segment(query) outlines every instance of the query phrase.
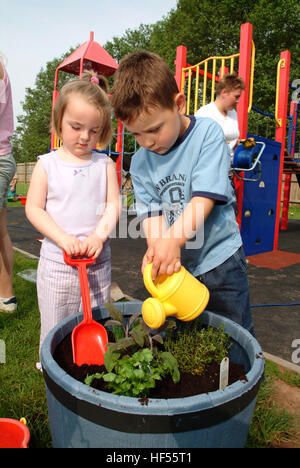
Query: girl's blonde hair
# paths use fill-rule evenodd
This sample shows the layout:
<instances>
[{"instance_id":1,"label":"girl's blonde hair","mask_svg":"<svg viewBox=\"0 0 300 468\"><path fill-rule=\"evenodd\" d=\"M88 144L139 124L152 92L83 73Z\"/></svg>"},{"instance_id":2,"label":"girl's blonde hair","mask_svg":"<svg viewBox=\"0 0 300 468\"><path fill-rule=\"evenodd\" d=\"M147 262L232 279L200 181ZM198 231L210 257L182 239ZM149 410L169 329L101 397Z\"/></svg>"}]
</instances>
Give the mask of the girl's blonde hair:
<instances>
[{"instance_id":1,"label":"girl's blonde hair","mask_svg":"<svg viewBox=\"0 0 300 468\"><path fill-rule=\"evenodd\" d=\"M84 71L81 78L69 81L63 86L55 103L52 116L52 130L56 133L58 137L61 137L61 123L67 105L72 94L77 94L83 97L90 104L96 107L100 111L101 119L101 127L98 142L101 149L106 148L110 141L112 133L111 114L111 105L107 95L108 89L108 84L106 79L92 71Z\"/></svg>"}]
</instances>

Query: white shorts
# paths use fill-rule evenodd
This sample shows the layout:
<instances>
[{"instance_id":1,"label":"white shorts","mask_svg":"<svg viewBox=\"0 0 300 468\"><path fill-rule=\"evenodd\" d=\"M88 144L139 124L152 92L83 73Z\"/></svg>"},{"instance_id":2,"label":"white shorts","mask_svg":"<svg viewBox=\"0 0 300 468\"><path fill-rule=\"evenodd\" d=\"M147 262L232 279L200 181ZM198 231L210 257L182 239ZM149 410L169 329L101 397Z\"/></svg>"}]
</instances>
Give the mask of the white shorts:
<instances>
[{"instance_id":1,"label":"white shorts","mask_svg":"<svg viewBox=\"0 0 300 468\"><path fill-rule=\"evenodd\" d=\"M78 269L65 264L60 263L40 257L37 274L37 288L38 302L41 318L40 348L47 335L57 324L70 315L79 313L82 308L80 283ZM111 264L110 259L103 263L87 266L87 270L90 293L91 303L92 308L100 305L110 300L111 273Z\"/></svg>"}]
</instances>

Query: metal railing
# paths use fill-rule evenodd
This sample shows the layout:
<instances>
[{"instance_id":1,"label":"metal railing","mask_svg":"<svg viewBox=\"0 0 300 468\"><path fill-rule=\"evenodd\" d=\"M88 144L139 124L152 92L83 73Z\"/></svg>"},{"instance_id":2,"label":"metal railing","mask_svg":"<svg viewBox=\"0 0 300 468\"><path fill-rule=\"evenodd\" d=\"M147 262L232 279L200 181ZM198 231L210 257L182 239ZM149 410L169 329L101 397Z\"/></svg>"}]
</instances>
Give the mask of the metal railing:
<instances>
[{"instance_id":1,"label":"metal railing","mask_svg":"<svg viewBox=\"0 0 300 468\"><path fill-rule=\"evenodd\" d=\"M215 86L225 73L229 72L230 74L234 72L236 62L240 55L239 53L238 53L227 56L216 56L210 57L198 63L198 64L189 66L182 69L181 92L184 93L186 89L187 105L187 114L190 114L191 110L192 96L192 89L194 86L194 107L193 111L195 114L199 107L204 106L208 100L207 95L210 87L210 102L215 101ZM253 88L254 77L255 55L255 46L252 40L252 53L250 79L249 102L248 112L252 109ZM199 106L199 94L202 95L202 101L201 106ZM192 83L193 76L195 76L195 82ZM203 76L203 80L200 81L200 76Z\"/></svg>"}]
</instances>

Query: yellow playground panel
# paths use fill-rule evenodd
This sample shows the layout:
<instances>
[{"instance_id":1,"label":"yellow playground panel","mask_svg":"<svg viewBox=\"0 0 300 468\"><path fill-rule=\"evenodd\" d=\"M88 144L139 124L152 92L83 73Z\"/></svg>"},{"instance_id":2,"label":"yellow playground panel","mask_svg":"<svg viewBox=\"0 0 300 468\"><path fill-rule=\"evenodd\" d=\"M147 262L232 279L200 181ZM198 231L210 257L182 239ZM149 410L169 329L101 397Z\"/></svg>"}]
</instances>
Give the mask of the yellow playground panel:
<instances>
[{"instance_id":1,"label":"yellow playground panel","mask_svg":"<svg viewBox=\"0 0 300 468\"><path fill-rule=\"evenodd\" d=\"M244 165L234 167L234 179L238 209L237 220L240 228L246 254L251 255L277 250L278 246L278 239L282 190L282 179L285 168L285 158L287 125L287 118L295 120L295 102L292 107L291 116L287 116L287 108L289 96L289 76L291 56L289 51L282 51L277 67L276 85L275 108L274 114L266 113L254 107L253 102L254 71L255 65L255 46L253 40L253 26L249 23L241 24L239 53L226 56L212 56L194 65L187 64L187 50L185 46L178 46L176 53L176 66L175 77L179 90L185 94L187 102L187 114L194 114L201 107L215 100L215 89L217 84L225 74L234 72L245 81L245 90L241 95L237 108L239 131L241 140L250 138L262 147L259 152L253 149L253 162L248 170ZM274 119L275 139L270 139L248 133L248 115L251 110ZM289 194L286 189L285 201L288 207ZM292 131L295 139L296 124L293 124ZM245 151L241 144L236 151ZM293 165L292 154L288 163ZM283 212L287 217L287 208Z\"/></svg>"},{"instance_id":2,"label":"yellow playground panel","mask_svg":"<svg viewBox=\"0 0 300 468\"><path fill-rule=\"evenodd\" d=\"M187 114L195 113L200 107L205 105L209 102L213 102L215 99L215 91L216 83L227 73L238 73L239 59L240 53L236 53L228 56L216 56L210 57L202 61L195 65L190 65L186 67L182 68L181 85L180 91L186 95L187 101ZM255 59L255 46L252 40L252 54L251 65L250 82L249 105L248 112L251 110L252 104L254 73Z\"/></svg>"}]
</instances>

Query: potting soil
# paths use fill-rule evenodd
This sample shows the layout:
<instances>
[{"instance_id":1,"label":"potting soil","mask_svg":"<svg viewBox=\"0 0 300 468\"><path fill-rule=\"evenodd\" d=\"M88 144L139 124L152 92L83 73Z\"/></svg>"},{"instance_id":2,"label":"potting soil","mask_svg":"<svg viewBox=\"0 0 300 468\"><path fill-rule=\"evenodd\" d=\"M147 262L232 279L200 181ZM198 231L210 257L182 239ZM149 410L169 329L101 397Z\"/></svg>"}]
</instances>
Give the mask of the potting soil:
<instances>
[{"instance_id":1,"label":"potting soil","mask_svg":"<svg viewBox=\"0 0 300 468\"><path fill-rule=\"evenodd\" d=\"M220 366L216 363L211 363L202 375L193 375L189 373L181 373L179 382L175 384L170 375L161 381L157 381L156 387L149 393L149 398L181 398L212 392L219 389L219 380ZM58 365L66 372L75 379L84 383L86 376L105 371L104 366L90 365L77 366L73 361L72 353L71 334L68 334L57 347L53 356ZM229 371L229 385L238 380L247 381L244 366L230 362ZM109 393L110 389L107 388L107 384L101 379L94 379L91 386L98 390L104 391Z\"/></svg>"}]
</instances>

